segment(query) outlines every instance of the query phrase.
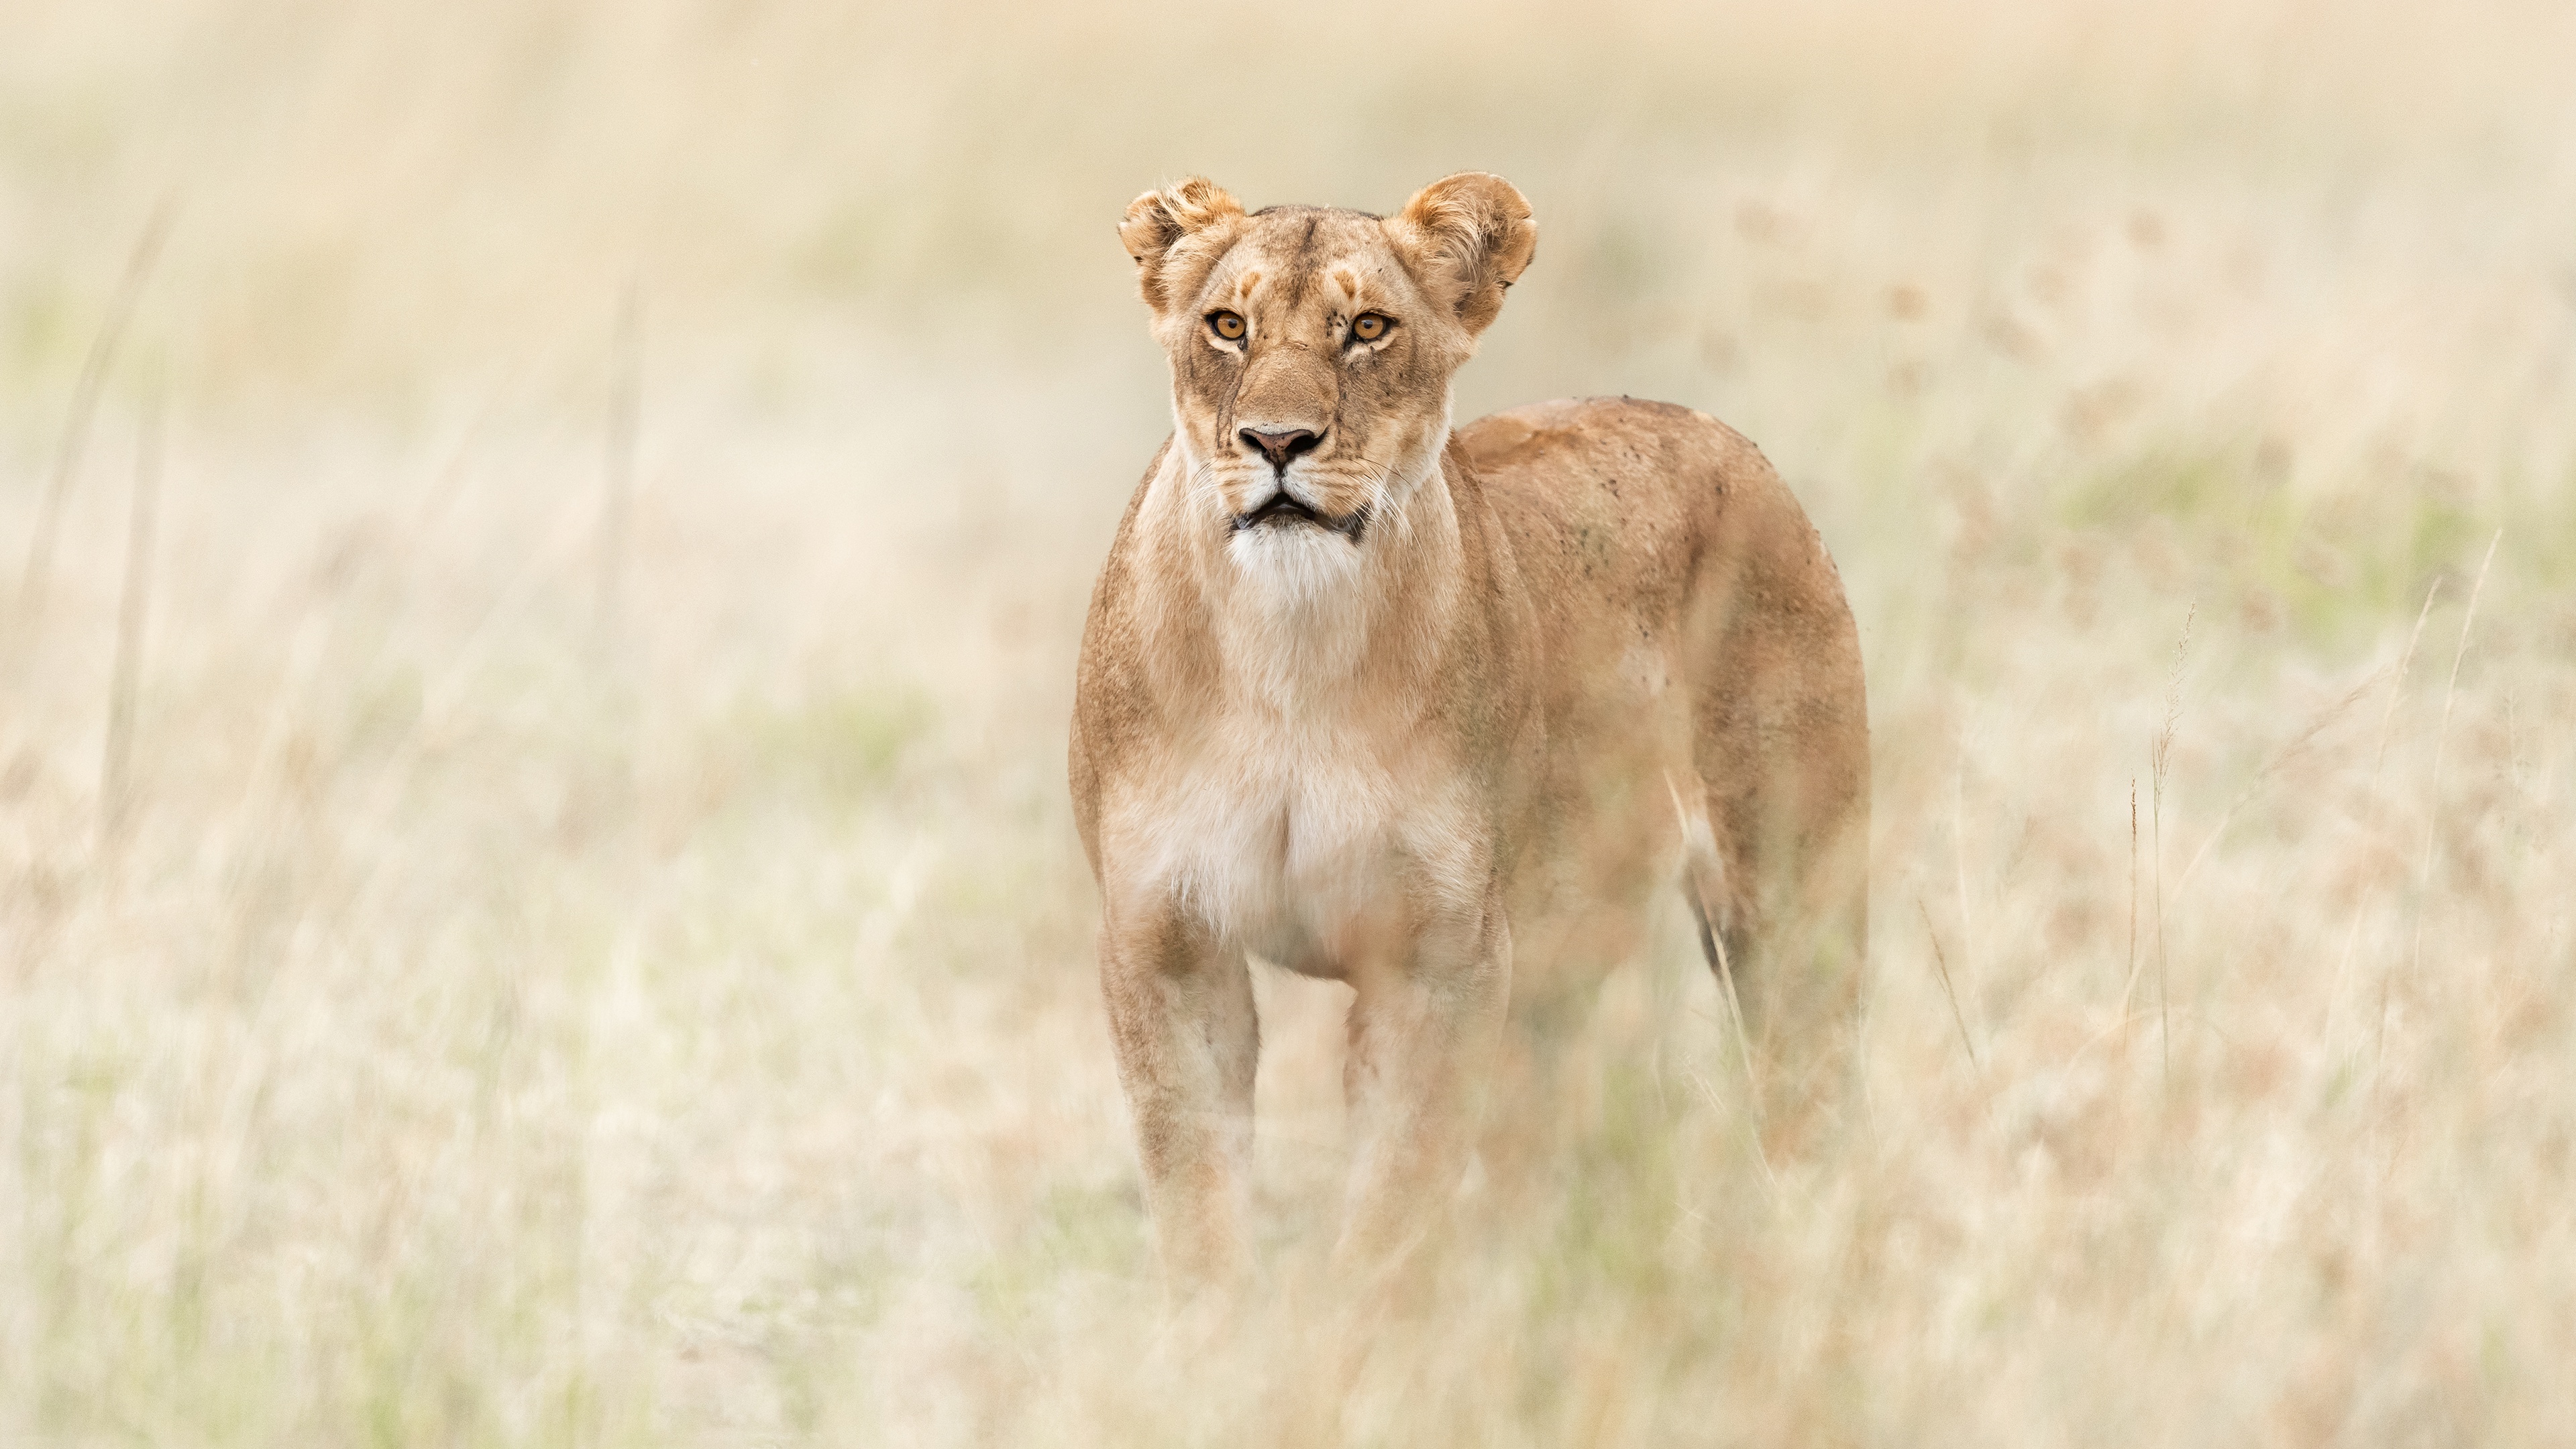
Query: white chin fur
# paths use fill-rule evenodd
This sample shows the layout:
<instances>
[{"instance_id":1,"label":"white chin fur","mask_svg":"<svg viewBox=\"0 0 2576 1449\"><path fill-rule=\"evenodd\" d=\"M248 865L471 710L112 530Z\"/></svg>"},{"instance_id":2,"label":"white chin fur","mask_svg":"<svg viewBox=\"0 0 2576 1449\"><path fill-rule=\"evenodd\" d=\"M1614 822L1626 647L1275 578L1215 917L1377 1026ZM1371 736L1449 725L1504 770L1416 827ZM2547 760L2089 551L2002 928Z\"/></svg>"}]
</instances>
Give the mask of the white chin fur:
<instances>
[{"instance_id":1,"label":"white chin fur","mask_svg":"<svg viewBox=\"0 0 2576 1449\"><path fill-rule=\"evenodd\" d=\"M1234 573L1235 604L1219 612L1218 627L1229 671L1241 685L1278 708L1297 715L1339 687L1358 662L1367 638L1368 601L1363 550L1339 534L1314 525L1260 526L1232 533L1225 550Z\"/></svg>"},{"instance_id":2,"label":"white chin fur","mask_svg":"<svg viewBox=\"0 0 2576 1449\"><path fill-rule=\"evenodd\" d=\"M1362 549L1343 535L1310 523L1263 524L1233 532L1227 541L1226 554L1263 603L1275 610L1298 610L1355 588L1360 578Z\"/></svg>"}]
</instances>

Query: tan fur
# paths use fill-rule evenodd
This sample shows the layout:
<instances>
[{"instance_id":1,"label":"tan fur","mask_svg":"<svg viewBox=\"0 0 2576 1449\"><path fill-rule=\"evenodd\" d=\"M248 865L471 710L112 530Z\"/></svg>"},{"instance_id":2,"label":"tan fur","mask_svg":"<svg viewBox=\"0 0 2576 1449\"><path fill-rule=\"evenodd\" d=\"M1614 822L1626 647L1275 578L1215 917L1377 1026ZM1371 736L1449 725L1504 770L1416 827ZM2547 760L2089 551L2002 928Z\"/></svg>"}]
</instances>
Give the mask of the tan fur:
<instances>
[{"instance_id":1,"label":"tan fur","mask_svg":"<svg viewBox=\"0 0 2576 1449\"><path fill-rule=\"evenodd\" d=\"M1094 595L1078 677L1070 766L1077 822L1104 896L1101 975L1165 1263L1180 1283L1224 1281L1248 1270L1247 1188L1258 1043L1246 954L1355 987L1346 1083L1356 1138L1343 1254L1382 1261L1428 1227L1455 1178L1507 1010L1559 998L1632 949L1652 890L1680 884L1791 1102L1826 1096L1850 1026L1865 923L1867 739L1857 644L1834 567L1795 501L1751 444L1705 415L1663 404L1601 399L1529 406L1450 432L1449 383L1536 248L1529 206L1500 178L1472 172L1432 184L1393 217L1311 208L1244 209L1200 178L1138 198L1120 228L1172 369L1175 430L1136 491ZM1318 440L1280 467L1260 441L1303 431ZM1363 344L1351 324L1372 310L1393 320L1385 337ZM1249 325L1231 344L1208 326L1222 308Z\"/></svg>"}]
</instances>

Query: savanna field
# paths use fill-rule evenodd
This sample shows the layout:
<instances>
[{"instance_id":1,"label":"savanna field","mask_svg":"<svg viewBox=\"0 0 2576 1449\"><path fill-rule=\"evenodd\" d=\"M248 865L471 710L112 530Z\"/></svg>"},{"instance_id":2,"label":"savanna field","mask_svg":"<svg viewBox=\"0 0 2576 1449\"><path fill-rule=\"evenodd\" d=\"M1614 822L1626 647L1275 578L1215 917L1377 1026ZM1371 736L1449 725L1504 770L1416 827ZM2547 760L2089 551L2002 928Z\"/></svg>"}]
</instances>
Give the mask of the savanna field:
<instances>
[{"instance_id":1,"label":"savanna field","mask_svg":"<svg viewBox=\"0 0 2576 1449\"><path fill-rule=\"evenodd\" d=\"M2576 10L2540 1L1769 5L835 9L786 3L15 3L0 15L0 1443L36 1445L2412 1445L2576 1443L2576 744ZM1549 1107L1499 1129L1550 1166L1506 1206L1472 1174L1429 1299L1355 1322L1317 1271L1338 1206L1342 987L1265 973L1259 1161L1268 1291L1229 1334L1165 1317L1092 964L1097 902L1064 798L1065 718L1090 579L1167 418L1162 366L1113 225L1136 192L1199 171L1245 198L1388 208L1465 167L1505 174L1537 209L1539 255L1460 381L1458 417L1563 394L1633 393L1710 410L1764 446L1839 559L1866 651L1877 770L1862 1118L1820 1138L1766 1143L1722 1003L1676 901L1651 953L1607 979Z\"/></svg>"}]
</instances>

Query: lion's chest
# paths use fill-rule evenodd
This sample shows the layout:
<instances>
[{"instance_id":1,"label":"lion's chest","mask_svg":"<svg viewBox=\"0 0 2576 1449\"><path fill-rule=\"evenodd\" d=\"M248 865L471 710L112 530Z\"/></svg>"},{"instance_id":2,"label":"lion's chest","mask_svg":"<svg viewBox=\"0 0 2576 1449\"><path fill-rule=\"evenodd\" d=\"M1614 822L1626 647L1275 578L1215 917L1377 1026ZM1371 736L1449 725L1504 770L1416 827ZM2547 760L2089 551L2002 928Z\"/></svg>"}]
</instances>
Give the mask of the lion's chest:
<instances>
[{"instance_id":1,"label":"lion's chest","mask_svg":"<svg viewBox=\"0 0 2576 1449\"><path fill-rule=\"evenodd\" d=\"M1352 725L1235 724L1171 761L1164 781L1141 795L1158 803L1144 829L1151 877L1230 942L1292 969L1323 976L1344 976L1356 956L1402 937L1426 898L1477 900L1487 851L1460 784L1418 742L1385 739Z\"/></svg>"}]
</instances>

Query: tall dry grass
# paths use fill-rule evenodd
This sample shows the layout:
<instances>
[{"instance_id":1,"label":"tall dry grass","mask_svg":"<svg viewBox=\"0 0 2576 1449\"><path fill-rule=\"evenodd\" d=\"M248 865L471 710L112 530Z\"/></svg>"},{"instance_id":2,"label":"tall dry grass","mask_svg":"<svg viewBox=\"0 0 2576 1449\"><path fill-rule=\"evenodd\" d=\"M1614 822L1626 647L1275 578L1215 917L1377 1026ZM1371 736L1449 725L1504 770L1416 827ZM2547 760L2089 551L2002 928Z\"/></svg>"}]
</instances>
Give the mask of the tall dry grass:
<instances>
[{"instance_id":1,"label":"tall dry grass","mask_svg":"<svg viewBox=\"0 0 2576 1449\"><path fill-rule=\"evenodd\" d=\"M1541 7L861 10L695 4L29 4L0 15L0 571L47 537L41 597L0 589L0 1436L19 1443L2515 1443L2576 1439L2570 931L2576 583L2576 23L2562 6L2263 3ZM1136 190L1204 170L1250 198L1384 206L1464 165L1509 174L1539 208L1541 255L1461 386L1462 414L1558 393L1631 391L1708 407L1766 445L1842 560L1868 649L1880 778L1865 1128L1802 1157L1760 1162L1718 998L1680 928L1606 984L1540 1139L1553 1174L1535 1200L1471 1191L1432 1311L1352 1325L1312 1278L1339 1163L1337 988L1266 979L1261 1165L1272 1291L1230 1338L1163 1322L1090 967L1093 898L1063 808L1061 723L1088 576L1162 424L1161 379L1110 224ZM158 509L133 512L160 397ZM169 236L138 284L121 280L162 207ZM132 316L78 401L121 296Z\"/></svg>"}]
</instances>

